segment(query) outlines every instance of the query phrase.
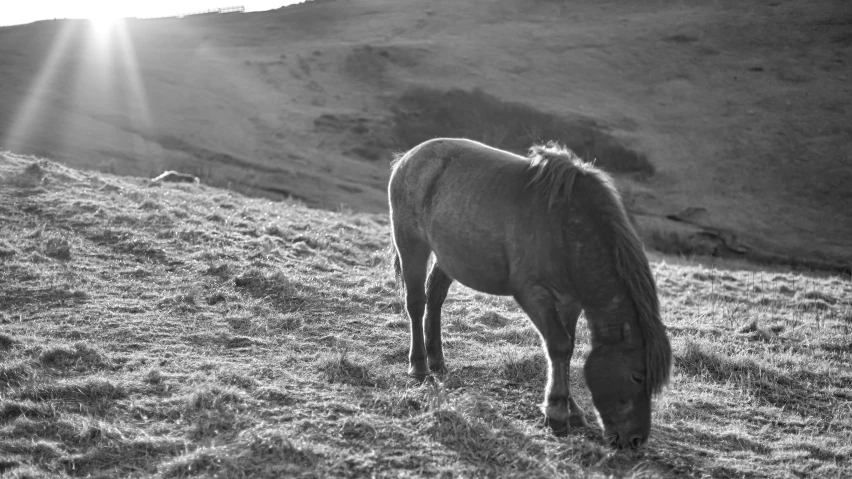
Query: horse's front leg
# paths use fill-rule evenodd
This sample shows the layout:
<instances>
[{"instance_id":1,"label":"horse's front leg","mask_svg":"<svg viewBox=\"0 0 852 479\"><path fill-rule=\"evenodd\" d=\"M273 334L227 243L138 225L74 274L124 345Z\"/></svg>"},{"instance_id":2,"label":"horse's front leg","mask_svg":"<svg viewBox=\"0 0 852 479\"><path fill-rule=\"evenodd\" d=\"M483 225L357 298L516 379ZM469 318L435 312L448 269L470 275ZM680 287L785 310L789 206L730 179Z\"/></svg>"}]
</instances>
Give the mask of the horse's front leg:
<instances>
[{"instance_id":1,"label":"horse's front leg","mask_svg":"<svg viewBox=\"0 0 852 479\"><path fill-rule=\"evenodd\" d=\"M443 354L441 332L441 309L453 280L439 266L436 262L433 266L427 280L426 291L425 336L425 344L429 368L433 373L444 374L447 370Z\"/></svg>"},{"instance_id":2,"label":"horse's front leg","mask_svg":"<svg viewBox=\"0 0 852 479\"><path fill-rule=\"evenodd\" d=\"M572 427L588 427L584 412L579 406L573 398L570 391L570 363L574 349L576 325L580 314L582 310L580 306L574 303L559 304L559 316L570 338L570 346L567 352L567 358L565 362L567 387L569 416L568 417L568 424Z\"/></svg>"},{"instance_id":3,"label":"horse's front leg","mask_svg":"<svg viewBox=\"0 0 852 479\"><path fill-rule=\"evenodd\" d=\"M573 351L573 339L560 319L552 296L545 288L534 286L515 294L515 298L530 318L542 337L548 358L549 371L542 409L545 416L545 423L556 436L566 435L569 423L574 422L571 414L580 409L569 395L568 374L570 358Z\"/></svg>"}]
</instances>

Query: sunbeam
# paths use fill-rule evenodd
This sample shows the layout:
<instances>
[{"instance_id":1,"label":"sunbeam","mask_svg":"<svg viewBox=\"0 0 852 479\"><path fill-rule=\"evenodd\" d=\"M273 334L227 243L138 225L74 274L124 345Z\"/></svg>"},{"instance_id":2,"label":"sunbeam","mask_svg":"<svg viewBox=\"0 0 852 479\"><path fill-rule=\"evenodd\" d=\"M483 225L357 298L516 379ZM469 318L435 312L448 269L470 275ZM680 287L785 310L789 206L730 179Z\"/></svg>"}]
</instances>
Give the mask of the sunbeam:
<instances>
[{"instance_id":1,"label":"sunbeam","mask_svg":"<svg viewBox=\"0 0 852 479\"><path fill-rule=\"evenodd\" d=\"M152 124L149 103L139 67L134 44L126 23L122 22L116 33L116 38L118 46L119 60L121 64L121 74L120 81L130 89L123 89L123 98L126 104L131 128L135 131L152 131ZM158 163L162 161L162 150L153 148L150 143L138 135L133 135L133 153L145 155L152 163Z\"/></svg>"},{"instance_id":2,"label":"sunbeam","mask_svg":"<svg viewBox=\"0 0 852 479\"><path fill-rule=\"evenodd\" d=\"M114 158L143 158L156 163L160 155L147 139L151 126L150 110L136 55L133 37L125 20L104 12L96 18L83 21L64 21L60 24L48 25L55 33L52 43L45 49L46 59L39 68L17 109L3 141L7 147L26 152L64 157L75 156L81 151L94 148L106 162L112 162Z\"/></svg>"},{"instance_id":3,"label":"sunbeam","mask_svg":"<svg viewBox=\"0 0 852 479\"><path fill-rule=\"evenodd\" d=\"M34 126L34 122L45 101L49 99L51 93L50 84L55 78L61 61L66 57L76 29L80 26L77 22L65 22L60 28L59 33L55 35L54 40L46 59L43 63L36 78L19 107L3 144L12 147L19 147L28 144L28 136Z\"/></svg>"},{"instance_id":4,"label":"sunbeam","mask_svg":"<svg viewBox=\"0 0 852 479\"><path fill-rule=\"evenodd\" d=\"M93 31L97 37L106 37L121 20L120 16L114 14L108 11L99 12L89 18Z\"/></svg>"}]
</instances>

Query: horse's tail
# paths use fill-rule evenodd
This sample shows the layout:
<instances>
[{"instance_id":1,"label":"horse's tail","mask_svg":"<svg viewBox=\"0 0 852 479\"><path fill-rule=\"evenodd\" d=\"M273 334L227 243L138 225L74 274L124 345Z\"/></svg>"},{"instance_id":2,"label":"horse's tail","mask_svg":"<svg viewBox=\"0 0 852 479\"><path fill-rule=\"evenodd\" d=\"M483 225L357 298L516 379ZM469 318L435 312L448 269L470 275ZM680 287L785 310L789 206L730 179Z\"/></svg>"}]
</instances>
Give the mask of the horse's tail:
<instances>
[{"instance_id":1,"label":"horse's tail","mask_svg":"<svg viewBox=\"0 0 852 479\"><path fill-rule=\"evenodd\" d=\"M397 290L401 294L404 288L404 283L402 276L401 261L397 250L394 244L392 242L386 251L386 257L392 265L394 279Z\"/></svg>"},{"instance_id":2,"label":"horse's tail","mask_svg":"<svg viewBox=\"0 0 852 479\"><path fill-rule=\"evenodd\" d=\"M390 260L392 258L391 264L392 264L394 278L396 290L396 299L399 305L399 311L403 313L404 309L403 307L404 301L404 282L402 278L401 260L394 244L392 243L387 250L387 254Z\"/></svg>"},{"instance_id":3,"label":"horse's tail","mask_svg":"<svg viewBox=\"0 0 852 479\"><path fill-rule=\"evenodd\" d=\"M400 258L395 246L392 244L389 248L389 254L393 259L392 263L393 265L393 269L394 277L397 288L401 290L403 285L402 277L401 262Z\"/></svg>"}]
</instances>

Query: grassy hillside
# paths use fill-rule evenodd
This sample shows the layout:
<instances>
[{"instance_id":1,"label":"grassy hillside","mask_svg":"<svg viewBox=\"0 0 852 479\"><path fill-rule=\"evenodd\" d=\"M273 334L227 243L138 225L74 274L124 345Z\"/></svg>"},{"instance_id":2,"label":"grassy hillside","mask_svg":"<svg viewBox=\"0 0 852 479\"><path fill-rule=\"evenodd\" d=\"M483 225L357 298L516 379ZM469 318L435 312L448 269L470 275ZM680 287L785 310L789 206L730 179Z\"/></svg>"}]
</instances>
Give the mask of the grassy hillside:
<instances>
[{"instance_id":1,"label":"grassy hillside","mask_svg":"<svg viewBox=\"0 0 852 479\"><path fill-rule=\"evenodd\" d=\"M656 404L650 444L638 451L618 452L603 446L598 427L570 431L567 438L554 438L544 429L538 408L545 379L545 360L531 325L511 299L480 294L455 285L445 307L445 346L450 372L434 383L419 386L406 377L408 333L386 259L387 221L383 215L310 209L296 202L275 203L201 185L146 186L146 180L78 171L44 160L0 153L0 473L6 477L507 477L708 477L849 477L852 469L852 376L847 365L852 346L852 284L848 278L759 269L735 264L709 266L654 256L652 264L676 358L672 385ZM590 413L593 408L579 368L588 350L588 334L581 323L571 380L578 402Z\"/></svg>"},{"instance_id":2,"label":"grassy hillside","mask_svg":"<svg viewBox=\"0 0 852 479\"><path fill-rule=\"evenodd\" d=\"M125 28L100 37L83 22L51 21L0 29L0 148L49 157L72 165L123 174L154 175L172 167L198 174L205 183L275 199L287 197L333 209L345 205L358 211L383 212L389 154L435 135L467 136L519 151L534 141L559 139L622 175L619 180L646 238L663 249L766 258L782 256L849 269L852 201L852 132L849 128L852 3L843 0L797 1L574 1L512 0L432 1L428 7L389 0L314 1L269 12L127 22Z\"/></svg>"}]
</instances>

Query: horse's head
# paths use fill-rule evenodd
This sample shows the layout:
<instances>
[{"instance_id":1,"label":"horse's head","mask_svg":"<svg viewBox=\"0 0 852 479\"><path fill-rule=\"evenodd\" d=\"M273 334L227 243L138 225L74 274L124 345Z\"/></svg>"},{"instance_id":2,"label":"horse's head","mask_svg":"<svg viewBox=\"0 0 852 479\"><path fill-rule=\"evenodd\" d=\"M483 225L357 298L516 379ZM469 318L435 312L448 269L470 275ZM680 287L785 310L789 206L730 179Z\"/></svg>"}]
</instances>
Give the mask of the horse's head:
<instances>
[{"instance_id":1,"label":"horse's head","mask_svg":"<svg viewBox=\"0 0 852 479\"><path fill-rule=\"evenodd\" d=\"M611 344L599 344L590 352L584 367L585 378L601 423L604 430L604 437L610 444L621 448L628 447L636 448L645 443L650 433L651 423L651 393L646 383L646 352L641 340L630 342L629 327L625 327L625 337L623 341Z\"/></svg>"}]
</instances>

